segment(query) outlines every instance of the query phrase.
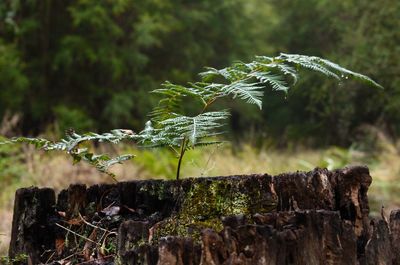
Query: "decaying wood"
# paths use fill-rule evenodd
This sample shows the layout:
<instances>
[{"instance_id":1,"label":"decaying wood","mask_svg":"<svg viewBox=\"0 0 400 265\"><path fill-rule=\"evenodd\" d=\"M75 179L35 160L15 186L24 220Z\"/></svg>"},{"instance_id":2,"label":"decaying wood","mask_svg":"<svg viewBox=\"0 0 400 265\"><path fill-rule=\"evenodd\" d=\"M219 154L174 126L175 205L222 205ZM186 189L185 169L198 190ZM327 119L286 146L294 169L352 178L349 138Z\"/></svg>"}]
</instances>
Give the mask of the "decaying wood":
<instances>
[{"instance_id":1,"label":"decaying wood","mask_svg":"<svg viewBox=\"0 0 400 265\"><path fill-rule=\"evenodd\" d=\"M115 264L182 265L230 265L337 264L400 264L400 211L391 212L390 221L370 219L367 192L372 180L367 167L350 167L334 171L316 169L310 172L298 172L274 176L266 175L255 175L186 179L178 181L151 180L123 182L110 185L97 185L87 188L83 185L73 185L60 193L56 205L53 190L24 189L17 191L10 256L20 253L28 253L36 263L46 261L46 256L41 256L46 249L55 250L55 242L67 236L65 231L57 229L55 223L68 221L84 215L85 220L78 228L83 232L86 224L92 231L91 220L99 227L107 225L107 231L117 231ZM32 226L46 229L45 237L29 231ZM61 254L55 254L55 260L64 258ZM61 218L57 212L65 213Z\"/></svg>"},{"instance_id":2,"label":"decaying wood","mask_svg":"<svg viewBox=\"0 0 400 265\"><path fill-rule=\"evenodd\" d=\"M35 188L24 188L17 190L14 205L14 211L10 246L9 251L9 255L12 259L19 254L26 254L29 256L28 260L34 264L38 264L49 257L49 253L45 252L55 248L54 225L52 218L54 213L55 199L55 194L53 190L48 188L41 189Z\"/></svg>"},{"instance_id":3,"label":"decaying wood","mask_svg":"<svg viewBox=\"0 0 400 265\"><path fill-rule=\"evenodd\" d=\"M391 212L389 222L390 226L389 226L391 234L391 243L393 259L393 265L400 265L400 210L395 210Z\"/></svg>"}]
</instances>

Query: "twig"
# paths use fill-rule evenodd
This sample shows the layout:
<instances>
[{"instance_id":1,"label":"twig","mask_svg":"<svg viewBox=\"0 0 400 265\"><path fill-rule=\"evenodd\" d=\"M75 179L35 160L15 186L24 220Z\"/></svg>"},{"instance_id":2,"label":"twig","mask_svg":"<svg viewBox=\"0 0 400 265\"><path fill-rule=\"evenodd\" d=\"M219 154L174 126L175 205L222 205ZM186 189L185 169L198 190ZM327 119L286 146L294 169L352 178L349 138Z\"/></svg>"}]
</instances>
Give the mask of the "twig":
<instances>
[{"instance_id":1,"label":"twig","mask_svg":"<svg viewBox=\"0 0 400 265\"><path fill-rule=\"evenodd\" d=\"M385 223L387 227L389 227L389 223L385 215L384 209L384 205L382 205L381 208L381 215L382 219Z\"/></svg>"},{"instance_id":2,"label":"twig","mask_svg":"<svg viewBox=\"0 0 400 265\"><path fill-rule=\"evenodd\" d=\"M63 261L67 260L72 257L77 255L82 254L82 251L77 251L79 252L76 252L62 259L61 261Z\"/></svg>"},{"instance_id":3,"label":"twig","mask_svg":"<svg viewBox=\"0 0 400 265\"><path fill-rule=\"evenodd\" d=\"M90 239L75 232L57 223L56 224L56 225L64 229L69 232L74 234L75 235L84 239L93 243L97 245L98 245L100 244Z\"/></svg>"},{"instance_id":4,"label":"twig","mask_svg":"<svg viewBox=\"0 0 400 265\"><path fill-rule=\"evenodd\" d=\"M115 256L116 255L107 255L109 256L105 256L101 258L99 258L92 260L87 261L80 263L76 264L79 265L91 263L97 261L101 261L103 259L108 259Z\"/></svg>"},{"instance_id":5,"label":"twig","mask_svg":"<svg viewBox=\"0 0 400 265\"><path fill-rule=\"evenodd\" d=\"M49 257L45 263L46 264L48 264L51 259L52 259L56 252L57 251L53 251L53 252Z\"/></svg>"},{"instance_id":6,"label":"twig","mask_svg":"<svg viewBox=\"0 0 400 265\"><path fill-rule=\"evenodd\" d=\"M105 254L104 251L106 244L106 242L107 238L112 234L110 233L104 233L101 239L100 240L101 243L102 241L100 249L100 254L103 255ZM109 251L106 248L107 252Z\"/></svg>"},{"instance_id":7,"label":"twig","mask_svg":"<svg viewBox=\"0 0 400 265\"><path fill-rule=\"evenodd\" d=\"M93 227L91 228L96 228L105 232L112 234L119 235L115 232L112 232L108 230L98 226L92 224L85 220L79 212L79 216L83 222L89 226Z\"/></svg>"}]
</instances>

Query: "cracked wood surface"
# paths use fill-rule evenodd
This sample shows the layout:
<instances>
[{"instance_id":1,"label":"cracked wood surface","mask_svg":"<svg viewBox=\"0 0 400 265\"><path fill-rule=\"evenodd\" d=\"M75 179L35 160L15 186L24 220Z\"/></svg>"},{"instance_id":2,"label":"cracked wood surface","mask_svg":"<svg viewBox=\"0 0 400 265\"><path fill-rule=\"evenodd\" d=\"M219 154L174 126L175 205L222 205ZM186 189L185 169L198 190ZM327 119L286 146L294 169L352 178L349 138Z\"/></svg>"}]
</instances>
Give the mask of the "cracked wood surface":
<instances>
[{"instance_id":1,"label":"cracked wood surface","mask_svg":"<svg viewBox=\"0 0 400 265\"><path fill-rule=\"evenodd\" d=\"M367 167L349 167L339 170L316 169L309 172L297 172L271 176L266 174L190 179L175 181L150 180L125 182L87 187L83 185L72 185L58 195L57 202L51 189L28 188L17 191L10 249L10 257L23 253L29 254L32 264L44 263L55 248L55 242L66 236L66 232L56 228L55 223L85 215L86 220L107 220L105 228L117 231L115 260L103 264L194 265L210 265L257 264L261 265L308 264L399 264L400 214L396 211L392 212L389 222L370 219L367 192L372 180ZM61 260L67 252L54 255L53 260ZM58 216L60 212L65 213L65 217ZM42 236L37 231L46 231Z\"/></svg>"}]
</instances>

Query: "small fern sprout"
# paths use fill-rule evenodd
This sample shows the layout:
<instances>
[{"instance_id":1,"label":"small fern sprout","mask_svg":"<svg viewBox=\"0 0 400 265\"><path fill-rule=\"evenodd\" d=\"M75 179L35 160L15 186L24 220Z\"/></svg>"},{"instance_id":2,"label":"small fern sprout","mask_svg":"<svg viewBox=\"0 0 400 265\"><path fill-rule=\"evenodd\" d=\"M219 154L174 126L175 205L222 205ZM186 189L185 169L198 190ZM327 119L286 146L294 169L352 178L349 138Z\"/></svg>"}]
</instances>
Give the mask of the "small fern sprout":
<instances>
[{"instance_id":1,"label":"small fern sprout","mask_svg":"<svg viewBox=\"0 0 400 265\"><path fill-rule=\"evenodd\" d=\"M150 115L152 120L148 123L149 127L140 134L142 144L153 147L168 146L178 155L178 161L176 178L179 179L182 160L187 150L199 146L219 143L219 141L207 141L206 138L220 134L219 130L229 115L228 110L218 111L208 111L209 107L219 98L226 97L243 100L249 104L253 104L262 110L262 99L266 88L287 93L290 87L294 86L298 81L301 69L310 70L341 81L351 78L361 81L373 86L382 88L379 84L366 76L346 69L333 62L318 57L293 54L286 54L282 53L276 57L258 56L250 63L237 62L230 66L219 70L208 66L204 72L200 73L201 81L187 84L187 86L177 85L170 82L165 82L160 89L155 89L153 93L160 95L161 99ZM180 113L183 100L191 100L200 102L202 106L197 116L185 116L184 113Z\"/></svg>"}]
</instances>

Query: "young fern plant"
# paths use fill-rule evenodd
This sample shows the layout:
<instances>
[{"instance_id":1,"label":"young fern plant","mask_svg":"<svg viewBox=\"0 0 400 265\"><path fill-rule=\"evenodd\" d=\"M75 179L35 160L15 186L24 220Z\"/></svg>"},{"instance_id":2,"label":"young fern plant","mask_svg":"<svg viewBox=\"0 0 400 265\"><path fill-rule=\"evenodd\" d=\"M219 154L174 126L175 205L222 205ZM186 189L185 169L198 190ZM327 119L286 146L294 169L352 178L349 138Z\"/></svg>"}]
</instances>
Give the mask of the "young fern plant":
<instances>
[{"instance_id":1,"label":"young fern plant","mask_svg":"<svg viewBox=\"0 0 400 265\"><path fill-rule=\"evenodd\" d=\"M97 155L82 146L85 142L92 141L109 142L116 144L123 140L129 140L148 148L168 147L176 153L178 160L176 175L176 179L180 179L180 172L182 161L186 152L196 147L221 143L213 139L222 132L221 128L229 117L229 110L212 111L208 109L220 98L229 97L235 99L241 99L262 109L262 100L265 88L269 88L287 93L290 87L294 86L298 80L301 68L310 70L338 80L355 79L376 87L382 87L367 76L351 71L325 59L313 56L282 53L276 57L258 56L250 63L236 62L231 66L221 69L208 68L200 74L201 80L194 83L188 83L186 86L165 82L160 89L156 89L152 92L161 96L159 103L150 114L150 120L146 124L144 130L136 134L129 130L116 129L104 134L89 133L80 135L72 131L66 133L66 137L58 142L53 142L46 139L19 137L1 143L28 143L46 151L57 150L63 151L72 156L74 162L85 161L94 166L100 171L110 175L115 181L115 175L108 170L110 166L133 158L132 154L121 155L113 158L103 154ZM190 100L199 102L201 106L195 116L189 116L181 111L182 100Z\"/></svg>"},{"instance_id":2,"label":"young fern plant","mask_svg":"<svg viewBox=\"0 0 400 265\"><path fill-rule=\"evenodd\" d=\"M206 139L221 133L219 130L229 115L228 110L214 111L208 111L209 107L215 103L218 98L230 97L243 100L262 109L262 97L266 88L270 88L287 93L290 87L294 86L299 78L299 71L304 68L338 80L355 79L376 87L382 87L367 76L346 69L333 62L318 57L293 54L286 54L282 53L276 57L257 56L251 63L237 62L231 66L221 69L207 68L205 72L200 73L201 81L189 84L185 86L165 82L161 88L152 91L162 97L158 105L151 114L151 120L146 124L146 128L141 134L140 142L148 146L155 147L167 146L177 153L178 161L176 179L180 177L181 163L186 151L195 147L219 143L219 141L207 141ZM182 100L191 100L200 102L202 106L196 116L187 116L180 112Z\"/></svg>"}]
</instances>

